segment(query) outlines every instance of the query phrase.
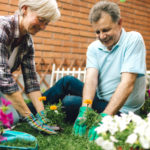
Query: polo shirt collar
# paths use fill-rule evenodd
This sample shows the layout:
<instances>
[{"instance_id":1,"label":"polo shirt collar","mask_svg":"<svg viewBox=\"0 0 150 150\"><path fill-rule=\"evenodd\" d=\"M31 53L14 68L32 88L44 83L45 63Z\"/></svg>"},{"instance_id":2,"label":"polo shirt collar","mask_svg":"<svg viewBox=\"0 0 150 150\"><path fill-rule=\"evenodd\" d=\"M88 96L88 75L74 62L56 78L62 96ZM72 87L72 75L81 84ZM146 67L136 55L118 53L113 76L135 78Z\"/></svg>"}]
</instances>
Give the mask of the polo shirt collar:
<instances>
[{"instance_id":1,"label":"polo shirt collar","mask_svg":"<svg viewBox=\"0 0 150 150\"><path fill-rule=\"evenodd\" d=\"M120 46L125 37L126 33L127 32L123 29L125 28L122 28L121 35L119 41L115 44L119 46Z\"/></svg>"}]
</instances>

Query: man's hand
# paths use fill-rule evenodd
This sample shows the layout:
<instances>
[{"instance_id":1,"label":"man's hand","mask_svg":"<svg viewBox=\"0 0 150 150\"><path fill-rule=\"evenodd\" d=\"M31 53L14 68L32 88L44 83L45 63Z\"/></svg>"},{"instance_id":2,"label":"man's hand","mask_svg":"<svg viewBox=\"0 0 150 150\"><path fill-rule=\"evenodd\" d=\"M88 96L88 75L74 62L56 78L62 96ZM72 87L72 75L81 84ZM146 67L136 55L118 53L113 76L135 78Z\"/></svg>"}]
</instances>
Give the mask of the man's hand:
<instances>
[{"instance_id":1,"label":"man's hand","mask_svg":"<svg viewBox=\"0 0 150 150\"><path fill-rule=\"evenodd\" d=\"M86 123L85 125L84 120L86 120L85 116L84 115L87 110L88 109L92 109L89 107L82 106L84 107L80 107L79 115L78 116L76 120L73 128L73 133L74 131L75 135L78 135L83 136L86 132Z\"/></svg>"},{"instance_id":2,"label":"man's hand","mask_svg":"<svg viewBox=\"0 0 150 150\"><path fill-rule=\"evenodd\" d=\"M88 137L90 141L96 140L98 137L98 135L96 131L94 130L99 126L94 126L89 129ZM108 116L108 114L104 113L100 113L100 114L102 118L106 116ZM100 124L103 124L101 121Z\"/></svg>"}]
</instances>

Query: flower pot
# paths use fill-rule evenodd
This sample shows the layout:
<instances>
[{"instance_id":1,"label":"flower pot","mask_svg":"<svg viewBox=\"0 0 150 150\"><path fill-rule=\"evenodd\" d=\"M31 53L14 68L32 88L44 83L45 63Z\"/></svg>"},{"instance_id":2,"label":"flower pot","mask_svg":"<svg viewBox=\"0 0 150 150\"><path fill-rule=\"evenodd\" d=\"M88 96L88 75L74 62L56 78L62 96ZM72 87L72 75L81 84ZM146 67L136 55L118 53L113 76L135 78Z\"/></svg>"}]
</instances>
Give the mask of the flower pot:
<instances>
[{"instance_id":1,"label":"flower pot","mask_svg":"<svg viewBox=\"0 0 150 150\"><path fill-rule=\"evenodd\" d=\"M130 150L145 150L141 148L132 148L131 146ZM122 150L124 149L120 146L121 147L117 147L117 150Z\"/></svg>"},{"instance_id":2,"label":"flower pot","mask_svg":"<svg viewBox=\"0 0 150 150\"><path fill-rule=\"evenodd\" d=\"M0 150L1 148L6 149L18 149L23 150L29 148L27 149L30 150L37 150L38 145L37 140L35 137L29 134L22 132L16 131L6 130L8 131L4 131L4 132L0 137L1 141L0 142ZM10 143L12 143L16 141L21 143L18 143L23 145L22 147L13 146L12 147ZM31 146L30 148L30 144L28 148L27 146L29 145L26 144L25 146L24 144L28 142L33 144L32 148ZM7 144L8 141L8 146Z\"/></svg>"}]
</instances>

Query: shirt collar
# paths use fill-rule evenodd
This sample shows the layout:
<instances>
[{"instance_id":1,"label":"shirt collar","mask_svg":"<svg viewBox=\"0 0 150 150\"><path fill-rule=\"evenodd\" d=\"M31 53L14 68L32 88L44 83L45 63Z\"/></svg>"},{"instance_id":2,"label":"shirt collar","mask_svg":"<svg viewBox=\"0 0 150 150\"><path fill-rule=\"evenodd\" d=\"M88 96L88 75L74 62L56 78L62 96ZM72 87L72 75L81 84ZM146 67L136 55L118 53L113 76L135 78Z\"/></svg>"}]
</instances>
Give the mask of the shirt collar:
<instances>
[{"instance_id":1,"label":"shirt collar","mask_svg":"<svg viewBox=\"0 0 150 150\"><path fill-rule=\"evenodd\" d=\"M15 27L14 34L14 38L19 38L20 34L19 27L19 16L20 15L16 14L14 16L14 29Z\"/></svg>"},{"instance_id":2,"label":"shirt collar","mask_svg":"<svg viewBox=\"0 0 150 150\"><path fill-rule=\"evenodd\" d=\"M122 28L121 35L119 40L115 46L120 46L122 42L123 41L126 34L126 30L125 32L124 28Z\"/></svg>"}]
</instances>

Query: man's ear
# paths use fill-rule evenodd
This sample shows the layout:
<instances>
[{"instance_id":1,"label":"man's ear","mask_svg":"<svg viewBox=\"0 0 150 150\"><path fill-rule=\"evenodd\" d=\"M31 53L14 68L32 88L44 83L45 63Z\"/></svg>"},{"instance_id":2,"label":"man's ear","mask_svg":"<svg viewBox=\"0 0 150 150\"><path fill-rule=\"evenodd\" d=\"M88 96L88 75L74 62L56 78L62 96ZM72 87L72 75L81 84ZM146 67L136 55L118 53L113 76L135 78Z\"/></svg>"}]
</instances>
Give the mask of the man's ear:
<instances>
[{"instance_id":1,"label":"man's ear","mask_svg":"<svg viewBox=\"0 0 150 150\"><path fill-rule=\"evenodd\" d=\"M118 22L118 25L121 26L122 26L122 18L120 18Z\"/></svg>"}]
</instances>

